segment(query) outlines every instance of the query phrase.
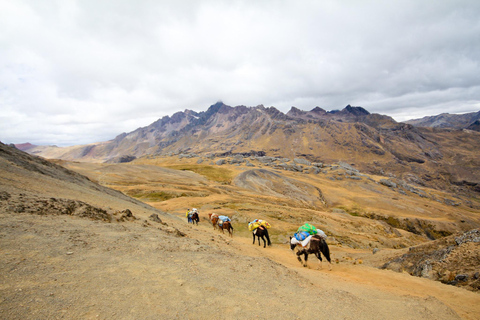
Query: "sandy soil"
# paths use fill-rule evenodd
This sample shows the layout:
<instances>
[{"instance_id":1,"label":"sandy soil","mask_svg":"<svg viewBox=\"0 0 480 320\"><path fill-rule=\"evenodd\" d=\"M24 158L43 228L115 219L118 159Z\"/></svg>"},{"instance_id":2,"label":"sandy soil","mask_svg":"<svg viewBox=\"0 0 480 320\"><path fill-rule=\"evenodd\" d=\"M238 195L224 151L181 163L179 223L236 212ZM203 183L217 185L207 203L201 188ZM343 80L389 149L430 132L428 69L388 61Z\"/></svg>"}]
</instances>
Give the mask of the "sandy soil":
<instances>
[{"instance_id":1,"label":"sandy soil","mask_svg":"<svg viewBox=\"0 0 480 320\"><path fill-rule=\"evenodd\" d=\"M468 291L428 280L374 268L364 264L342 263L333 265L333 271L328 271L325 262L322 270L316 270L317 262L312 258L309 269L301 267L286 245L274 245L266 249L251 244L251 239L222 235L202 220L199 226L192 226L181 220L167 219L168 227L144 218L132 222L110 223L68 216L41 216L24 213L14 214L4 211L0 213L1 238L0 316L5 319L154 319L165 318L198 319L285 319L314 318L353 319L458 319L478 319L480 312L480 295ZM331 247L333 259L345 254L339 248ZM186 236L181 236L170 230L173 225Z\"/></svg>"}]
</instances>

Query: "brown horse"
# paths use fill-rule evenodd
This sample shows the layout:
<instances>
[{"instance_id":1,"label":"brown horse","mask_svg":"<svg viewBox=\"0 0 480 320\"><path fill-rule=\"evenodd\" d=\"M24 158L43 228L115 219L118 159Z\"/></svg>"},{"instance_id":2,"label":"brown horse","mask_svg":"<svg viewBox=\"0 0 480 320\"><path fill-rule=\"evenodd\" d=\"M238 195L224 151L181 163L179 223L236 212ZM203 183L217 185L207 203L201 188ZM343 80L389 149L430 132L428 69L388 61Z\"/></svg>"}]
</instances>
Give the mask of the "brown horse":
<instances>
[{"instance_id":1,"label":"brown horse","mask_svg":"<svg viewBox=\"0 0 480 320\"><path fill-rule=\"evenodd\" d=\"M227 230L229 233L230 237L233 237L233 228L230 222L228 221L226 221L221 224L222 225L218 224L219 229L224 233L224 230Z\"/></svg>"},{"instance_id":2,"label":"brown horse","mask_svg":"<svg viewBox=\"0 0 480 320\"><path fill-rule=\"evenodd\" d=\"M310 243L306 246L308 247L303 247L299 244L293 244L290 241L290 246L292 251L297 247L298 251L296 252L297 258L302 265L307 268L308 255L313 253L319 260L320 268L322 268L322 259L321 254L323 254L329 263L329 270L332 270L329 248L325 240L321 236L315 235L311 237ZM304 255L304 262L302 262L301 255ZM290 240L293 238L290 236Z\"/></svg>"},{"instance_id":3,"label":"brown horse","mask_svg":"<svg viewBox=\"0 0 480 320\"><path fill-rule=\"evenodd\" d=\"M260 245L260 239L262 239L264 243L264 248L266 247L266 243L267 243L265 239L266 238L268 242L268 245L271 246L271 242L269 236L268 231L265 227L261 226L252 231L253 237L253 244L255 244L255 237L258 237L258 243L260 247L261 243Z\"/></svg>"},{"instance_id":4,"label":"brown horse","mask_svg":"<svg viewBox=\"0 0 480 320\"><path fill-rule=\"evenodd\" d=\"M213 213L211 213L208 215L211 222L215 231L216 227L217 229L218 221L219 219L217 214Z\"/></svg>"},{"instance_id":5,"label":"brown horse","mask_svg":"<svg viewBox=\"0 0 480 320\"><path fill-rule=\"evenodd\" d=\"M198 212L194 212L191 217L192 224L194 224L198 225L199 220L200 221L199 217Z\"/></svg>"}]
</instances>

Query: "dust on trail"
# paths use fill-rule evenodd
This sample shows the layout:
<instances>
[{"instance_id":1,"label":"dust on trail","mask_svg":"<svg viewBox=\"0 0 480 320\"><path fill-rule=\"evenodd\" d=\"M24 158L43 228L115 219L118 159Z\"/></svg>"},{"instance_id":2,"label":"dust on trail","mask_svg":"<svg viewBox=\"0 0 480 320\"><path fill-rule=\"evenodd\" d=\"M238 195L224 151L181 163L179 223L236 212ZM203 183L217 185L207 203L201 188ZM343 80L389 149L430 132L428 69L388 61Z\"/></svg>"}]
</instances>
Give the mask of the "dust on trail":
<instances>
[{"instance_id":1,"label":"dust on trail","mask_svg":"<svg viewBox=\"0 0 480 320\"><path fill-rule=\"evenodd\" d=\"M168 228L142 217L135 222L109 223L68 216L42 216L1 211L0 216L0 238L2 258L0 264L0 317L6 319L44 318L53 319L250 319L254 318L265 319L329 318L334 319L407 319L430 318L440 319L479 318L479 295L468 291L409 276L358 265L334 264L331 272L325 267L321 270L302 268L286 245L275 244L267 249L251 244L252 239L235 235L231 238L216 231L203 221L197 226L187 225L185 220L161 217L169 224ZM336 247L331 247L333 259L340 254ZM310 266L316 266L315 258L311 257ZM171 232L173 226L179 233ZM450 293L451 299L444 299Z\"/></svg>"}]
</instances>

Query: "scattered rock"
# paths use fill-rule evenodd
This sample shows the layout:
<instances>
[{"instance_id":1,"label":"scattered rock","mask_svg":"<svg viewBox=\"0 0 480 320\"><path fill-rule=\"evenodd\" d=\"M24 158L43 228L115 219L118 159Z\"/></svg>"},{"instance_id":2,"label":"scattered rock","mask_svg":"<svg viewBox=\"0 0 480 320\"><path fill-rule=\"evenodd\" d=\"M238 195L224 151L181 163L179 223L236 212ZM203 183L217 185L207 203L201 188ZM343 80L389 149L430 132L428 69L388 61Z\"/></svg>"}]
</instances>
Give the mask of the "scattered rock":
<instances>
[{"instance_id":1,"label":"scattered rock","mask_svg":"<svg viewBox=\"0 0 480 320\"><path fill-rule=\"evenodd\" d=\"M384 185L391 188L396 188L397 186L397 184L392 181L388 179L381 179L380 182L380 184Z\"/></svg>"},{"instance_id":2,"label":"scattered rock","mask_svg":"<svg viewBox=\"0 0 480 320\"><path fill-rule=\"evenodd\" d=\"M149 216L149 219L155 222L160 223L164 225L166 225L166 223L165 223L159 218L158 214L153 214Z\"/></svg>"}]
</instances>

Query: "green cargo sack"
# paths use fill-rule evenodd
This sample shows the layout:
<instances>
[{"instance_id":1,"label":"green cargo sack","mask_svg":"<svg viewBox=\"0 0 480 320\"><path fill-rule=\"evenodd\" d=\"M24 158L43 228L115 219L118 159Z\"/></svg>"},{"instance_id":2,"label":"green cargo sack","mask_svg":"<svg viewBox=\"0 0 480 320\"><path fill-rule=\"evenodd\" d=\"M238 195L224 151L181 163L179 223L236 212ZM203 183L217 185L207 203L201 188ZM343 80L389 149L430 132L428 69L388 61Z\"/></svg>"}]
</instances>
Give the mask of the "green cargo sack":
<instances>
[{"instance_id":1,"label":"green cargo sack","mask_svg":"<svg viewBox=\"0 0 480 320\"><path fill-rule=\"evenodd\" d=\"M308 223L305 224L298 228L297 232L301 232L303 231L307 232L311 235L313 235L317 234L317 232L316 227Z\"/></svg>"}]
</instances>

